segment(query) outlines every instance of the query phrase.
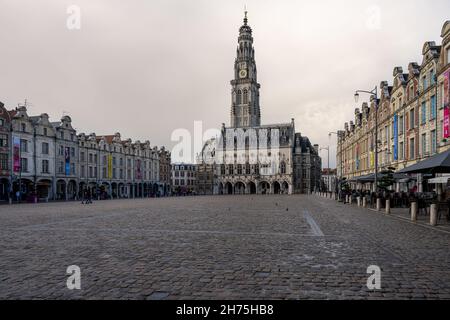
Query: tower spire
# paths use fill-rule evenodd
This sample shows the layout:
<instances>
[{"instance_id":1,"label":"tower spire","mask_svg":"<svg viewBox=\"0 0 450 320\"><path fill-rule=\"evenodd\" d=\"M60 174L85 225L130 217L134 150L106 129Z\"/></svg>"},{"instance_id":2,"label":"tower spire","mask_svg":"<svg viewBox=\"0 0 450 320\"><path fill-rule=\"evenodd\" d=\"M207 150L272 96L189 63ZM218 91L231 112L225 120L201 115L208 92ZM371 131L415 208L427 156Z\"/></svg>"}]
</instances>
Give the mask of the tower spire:
<instances>
[{"instance_id":1,"label":"tower spire","mask_svg":"<svg viewBox=\"0 0 450 320\"><path fill-rule=\"evenodd\" d=\"M240 26L239 31L238 44L234 68L234 78L231 82L232 90L231 126L236 128L247 127L255 127L260 126L260 116L259 93L260 86L257 81L257 75L255 57L253 45L252 29L248 24L247 11L245 6L244 15L244 24Z\"/></svg>"}]
</instances>

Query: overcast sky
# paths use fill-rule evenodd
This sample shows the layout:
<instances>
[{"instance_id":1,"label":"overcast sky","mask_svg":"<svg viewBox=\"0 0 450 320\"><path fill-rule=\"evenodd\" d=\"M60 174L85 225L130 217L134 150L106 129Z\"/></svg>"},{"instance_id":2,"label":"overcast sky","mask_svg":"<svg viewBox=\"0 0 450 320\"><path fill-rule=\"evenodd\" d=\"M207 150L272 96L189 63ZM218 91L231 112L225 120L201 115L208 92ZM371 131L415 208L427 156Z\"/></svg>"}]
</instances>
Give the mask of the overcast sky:
<instances>
[{"instance_id":1,"label":"overcast sky","mask_svg":"<svg viewBox=\"0 0 450 320\"><path fill-rule=\"evenodd\" d=\"M353 94L355 89L371 89L382 80L392 81L392 69L398 65L406 70L409 61L421 62L421 50L425 41L433 40L440 44L440 32L444 22L450 18L450 0L383 1L345 0L288 1L238 0L234 1L196 0L70 0L0 0L0 99L10 110L26 98L29 103L29 114L47 113L56 121L65 112L71 116L75 127L79 132L105 134L120 132L124 138L150 140L153 145L172 147L171 134L176 128L185 128L193 132L194 120L202 120L204 129L230 123L230 88L239 28L242 24L244 5L248 8L249 24L253 30L261 100L262 124L288 122L295 117L297 131L309 137L312 142L331 147L330 162L334 167L336 138L329 140L328 132L343 128L343 123L353 119L355 105ZM81 10L81 29L72 31L67 28L67 7L77 5ZM327 165L325 150L323 165Z\"/></svg>"}]
</instances>

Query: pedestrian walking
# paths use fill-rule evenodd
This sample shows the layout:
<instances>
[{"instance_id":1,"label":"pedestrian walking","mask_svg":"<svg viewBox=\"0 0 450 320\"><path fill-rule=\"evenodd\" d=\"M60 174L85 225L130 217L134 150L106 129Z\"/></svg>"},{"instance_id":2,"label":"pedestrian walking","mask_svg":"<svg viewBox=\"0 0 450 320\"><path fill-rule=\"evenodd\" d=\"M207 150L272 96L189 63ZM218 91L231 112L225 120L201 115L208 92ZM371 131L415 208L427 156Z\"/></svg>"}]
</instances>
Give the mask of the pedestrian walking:
<instances>
[{"instance_id":1,"label":"pedestrian walking","mask_svg":"<svg viewBox=\"0 0 450 320\"><path fill-rule=\"evenodd\" d=\"M92 194L90 190L88 188L87 195L87 199L86 203L89 204L93 203L92 202Z\"/></svg>"}]
</instances>

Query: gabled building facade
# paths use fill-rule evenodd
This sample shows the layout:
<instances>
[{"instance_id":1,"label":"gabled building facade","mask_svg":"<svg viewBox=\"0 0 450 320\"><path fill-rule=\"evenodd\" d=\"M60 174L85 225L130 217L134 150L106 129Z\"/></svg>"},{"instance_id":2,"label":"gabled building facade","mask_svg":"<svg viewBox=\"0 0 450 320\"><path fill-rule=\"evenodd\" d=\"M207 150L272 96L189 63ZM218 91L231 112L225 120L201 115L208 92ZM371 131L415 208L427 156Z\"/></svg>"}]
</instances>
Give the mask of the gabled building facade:
<instances>
[{"instance_id":1,"label":"gabled building facade","mask_svg":"<svg viewBox=\"0 0 450 320\"><path fill-rule=\"evenodd\" d=\"M380 171L391 167L397 170L402 169L450 148L449 108L448 106L450 69L449 64L450 34L450 21L446 21L441 31L442 45L437 45L432 41L426 42L422 48L422 63L410 62L406 73L400 66L394 68L392 86L385 80L380 83L377 102L372 96L369 105L363 103L362 107L363 111L360 115L359 109L355 109L355 123L351 122L344 125L344 130L339 132L337 152L338 170L339 176L349 179L375 173L375 144L378 143L378 165ZM378 120L378 142L375 141L375 116ZM418 181L420 191L423 176L418 175ZM342 167L341 173L338 167Z\"/></svg>"}]
</instances>

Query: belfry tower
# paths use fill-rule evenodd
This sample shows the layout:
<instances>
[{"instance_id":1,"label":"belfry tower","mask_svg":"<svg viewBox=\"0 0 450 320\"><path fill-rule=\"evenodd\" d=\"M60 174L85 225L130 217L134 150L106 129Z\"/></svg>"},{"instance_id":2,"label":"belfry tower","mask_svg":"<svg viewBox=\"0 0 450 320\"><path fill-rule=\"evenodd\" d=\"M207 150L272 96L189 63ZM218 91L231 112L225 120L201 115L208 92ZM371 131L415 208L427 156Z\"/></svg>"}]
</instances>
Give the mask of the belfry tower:
<instances>
[{"instance_id":1,"label":"belfry tower","mask_svg":"<svg viewBox=\"0 0 450 320\"><path fill-rule=\"evenodd\" d=\"M247 11L245 11L244 24L240 27L239 32L238 45L236 53L236 57L234 67L234 79L231 81L232 89L231 127L237 128L242 127L257 127L261 125L260 117L259 92L260 86L257 82L257 72L255 60L255 52L253 45L252 29L248 26Z\"/></svg>"}]
</instances>

